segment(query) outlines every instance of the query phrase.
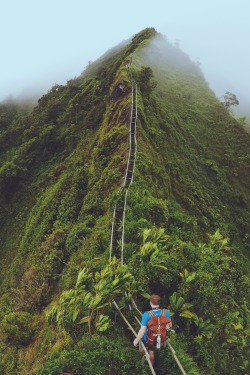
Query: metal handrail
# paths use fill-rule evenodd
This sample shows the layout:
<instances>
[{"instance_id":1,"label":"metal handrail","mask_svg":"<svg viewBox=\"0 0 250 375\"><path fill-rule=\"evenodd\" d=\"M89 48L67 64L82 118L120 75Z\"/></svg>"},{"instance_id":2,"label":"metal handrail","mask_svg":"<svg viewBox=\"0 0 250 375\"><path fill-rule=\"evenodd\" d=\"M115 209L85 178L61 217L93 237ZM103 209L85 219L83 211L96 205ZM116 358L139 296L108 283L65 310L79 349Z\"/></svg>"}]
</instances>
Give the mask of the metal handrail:
<instances>
[{"instance_id":1,"label":"metal handrail","mask_svg":"<svg viewBox=\"0 0 250 375\"><path fill-rule=\"evenodd\" d=\"M136 154L137 150L136 133L137 112L137 100L136 103L135 104L136 114L135 118L134 123L135 126L133 138L134 137L135 148L134 153L133 167L131 179L127 188L125 196L123 213L122 232L122 238L121 257L121 262L123 265L124 255L124 244L125 224L126 212L127 200L127 196L131 183L132 185L133 179L135 166ZM132 131L131 133L133 119L134 103L134 96L132 92L132 105L131 111L130 128L130 144L129 159L127 165L126 177L124 182L124 186L125 186L127 179L128 170L130 163L132 143ZM137 92L136 87L135 85L136 99L137 99ZM132 87L132 91L134 90L134 87Z\"/></svg>"},{"instance_id":2,"label":"metal handrail","mask_svg":"<svg viewBox=\"0 0 250 375\"><path fill-rule=\"evenodd\" d=\"M150 369L153 375L157 375L156 374L153 367L152 363L151 363L149 354L143 342L141 340L140 342L146 357L147 362L148 362ZM137 334L136 331L135 331L126 318L115 301L113 301L114 304L116 308L120 314L123 319L126 323L136 338Z\"/></svg>"}]
</instances>

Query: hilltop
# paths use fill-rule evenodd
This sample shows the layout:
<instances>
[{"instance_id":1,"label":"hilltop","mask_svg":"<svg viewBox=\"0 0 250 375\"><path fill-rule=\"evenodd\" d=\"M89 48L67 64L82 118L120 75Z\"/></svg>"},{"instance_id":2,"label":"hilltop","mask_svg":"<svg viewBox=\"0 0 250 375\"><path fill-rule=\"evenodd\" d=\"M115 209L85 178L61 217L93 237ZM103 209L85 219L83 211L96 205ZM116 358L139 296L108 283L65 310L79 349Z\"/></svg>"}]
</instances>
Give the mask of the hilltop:
<instances>
[{"instance_id":1,"label":"hilltop","mask_svg":"<svg viewBox=\"0 0 250 375\"><path fill-rule=\"evenodd\" d=\"M31 112L1 109L0 147L0 199L2 209L0 213L0 366L4 374L22 374L55 375L66 370L76 374L150 374L148 367L141 365L140 355L132 345L132 335L116 313L111 301L115 298L134 327L138 328L128 305L132 295L141 310L148 309L146 294L159 293L164 304L170 306L176 333L172 338L172 342L188 374L227 374L244 375L249 369L248 354L249 294L250 165L249 161L250 135L211 91L199 66L153 28L147 28L111 50L87 67L81 75L63 85L54 85ZM110 252L111 227L114 208L124 197L123 185L129 154L129 131L132 99L137 111L135 168L132 182L127 193L126 219L124 229L124 265L120 261L122 226L117 224L114 250ZM180 374L168 350L160 352L161 364L156 366L156 374Z\"/></svg>"}]
</instances>

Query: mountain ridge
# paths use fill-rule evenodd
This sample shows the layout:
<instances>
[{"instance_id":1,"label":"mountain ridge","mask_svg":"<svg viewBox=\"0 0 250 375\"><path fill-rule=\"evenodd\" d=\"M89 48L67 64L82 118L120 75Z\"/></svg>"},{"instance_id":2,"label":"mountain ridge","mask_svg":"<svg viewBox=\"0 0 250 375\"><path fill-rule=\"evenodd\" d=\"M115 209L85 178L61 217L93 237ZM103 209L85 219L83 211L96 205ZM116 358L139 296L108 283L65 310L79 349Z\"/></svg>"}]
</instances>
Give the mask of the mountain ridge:
<instances>
[{"instance_id":1,"label":"mountain ridge","mask_svg":"<svg viewBox=\"0 0 250 375\"><path fill-rule=\"evenodd\" d=\"M126 357L126 361L117 358L112 362L113 348L100 355L105 367L110 361L125 375L128 363L131 372L148 373L146 368L141 368L139 357L133 348L126 331L109 323L106 334L98 330L99 312L91 325L96 333L90 338L84 324L78 324L86 311L81 307L75 321L71 321L70 312L66 308L64 326L58 326L55 320L51 326L45 317L51 307L60 312L60 302L70 289L83 298L85 292L77 289L76 280L85 268L93 275L93 283L98 283L98 278L108 262L110 237L113 208L118 198L127 163L131 98L131 84L126 67L132 55L132 74L138 88L138 120L137 135L138 147L134 180L129 191L125 230L125 266L144 292L159 292L167 304L175 292L193 304L192 320L186 320L173 310L178 333L174 341L187 368L195 374L226 374L230 362L232 374L236 374L242 361L246 359L246 318L244 312L249 270L249 153L250 137L211 92L199 67L152 28L148 28L88 66L81 76L68 82L66 86L56 85L38 101L38 106L26 117L15 118L1 129L0 178L1 203L4 208L0 216L1 226L1 291L0 314L2 318L0 336L1 346L0 363L6 374L19 373L50 374L68 370L79 374L98 359L98 345L107 348L107 339L119 340L118 352ZM151 242L155 243L159 253L144 253L141 234L150 228ZM180 273L184 274L184 269L197 277L190 285L180 278ZM112 318L114 312L110 306L100 313ZM208 312L211 298L219 316ZM168 366L164 358L157 373L162 374ZM173 375L179 372L167 356ZM141 307L145 307L145 299L138 295L137 300ZM215 337L218 329L225 337L224 342ZM237 353L235 364L231 363L230 351ZM159 228L164 228L167 237L158 234ZM81 355L81 350L86 350L91 360ZM118 266L113 266L112 272L121 274ZM237 313L236 304L240 312L232 318L229 312ZM230 336L229 327L233 330L236 339ZM185 348L185 341L190 342L190 349ZM99 374L106 373L100 364ZM223 239L231 237L231 245ZM216 357L216 365L208 356ZM210 327L209 333L205 333L204 327ZM22 329L27 330L27 337L22 334Z\"/></svg>"}]
</instances>

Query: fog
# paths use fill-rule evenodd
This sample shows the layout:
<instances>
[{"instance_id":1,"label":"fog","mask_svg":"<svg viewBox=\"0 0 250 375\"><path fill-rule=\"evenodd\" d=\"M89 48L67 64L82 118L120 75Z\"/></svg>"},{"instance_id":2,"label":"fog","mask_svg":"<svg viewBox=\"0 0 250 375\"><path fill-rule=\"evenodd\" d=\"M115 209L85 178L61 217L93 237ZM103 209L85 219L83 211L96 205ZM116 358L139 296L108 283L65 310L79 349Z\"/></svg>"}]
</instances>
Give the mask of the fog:
<instances>
[{"instance_id":1,"label":"fog","mask_svg":"<svg viewBox=\"0 0 250 375\"><path fill-rule=\"evenodd\" d=\"M171 43L178 41L181 49L195 62L199 61L205 77L211 88L220 99L226 91L235 92L240 102L237 113L250 115L250 101L249 97L250 87L250 53L248 48L250 31L249 15L250 7L248 0L239 0L235 3L231 0L212 0L208 1L190 0L169 1L165 0L156 0L152 3L146 0L127 1L118 5L115 0L84 2L80 0L60 0L38 2L33 0L3 2L1 8L2 19L0 26L1 37L0 101L11 94L15 97L39 97L50 89L55 83L64 84L70 79L80 75L90 60L94 61L111 48L147 27L153 27L168 38Z\"/></svg>"}]
</instances>

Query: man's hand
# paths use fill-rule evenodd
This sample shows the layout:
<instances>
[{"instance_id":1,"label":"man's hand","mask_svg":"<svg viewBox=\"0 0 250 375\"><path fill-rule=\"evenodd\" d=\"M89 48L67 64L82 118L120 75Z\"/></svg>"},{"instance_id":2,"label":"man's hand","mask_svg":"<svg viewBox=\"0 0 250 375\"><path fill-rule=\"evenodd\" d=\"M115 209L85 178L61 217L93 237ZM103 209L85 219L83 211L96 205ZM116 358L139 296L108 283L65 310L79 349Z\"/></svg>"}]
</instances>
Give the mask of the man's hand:
<instances>
[{"instance_id":1,"label":"man's hand","mask_svg":"<svg viewBox=\"0 0 250 375\"><path fill-rule=\"evenodd\" d=\"M137 346L138 342L138 340L136 338L133 342L133 345L136 346Z\"/></svg>"},{"instance_id":2,"label":"man's hand","mask_svg":"<svg viewBox=\"0 0 250 375\"><path fill-rule=\"evenodd\" d=\"M141 327L138 333L136 338L134 339L133 344L135 346L137 346L138 342L142 339L146 331L147 327L145 326L141 326Z\"/></svg>"}]
</instances>

